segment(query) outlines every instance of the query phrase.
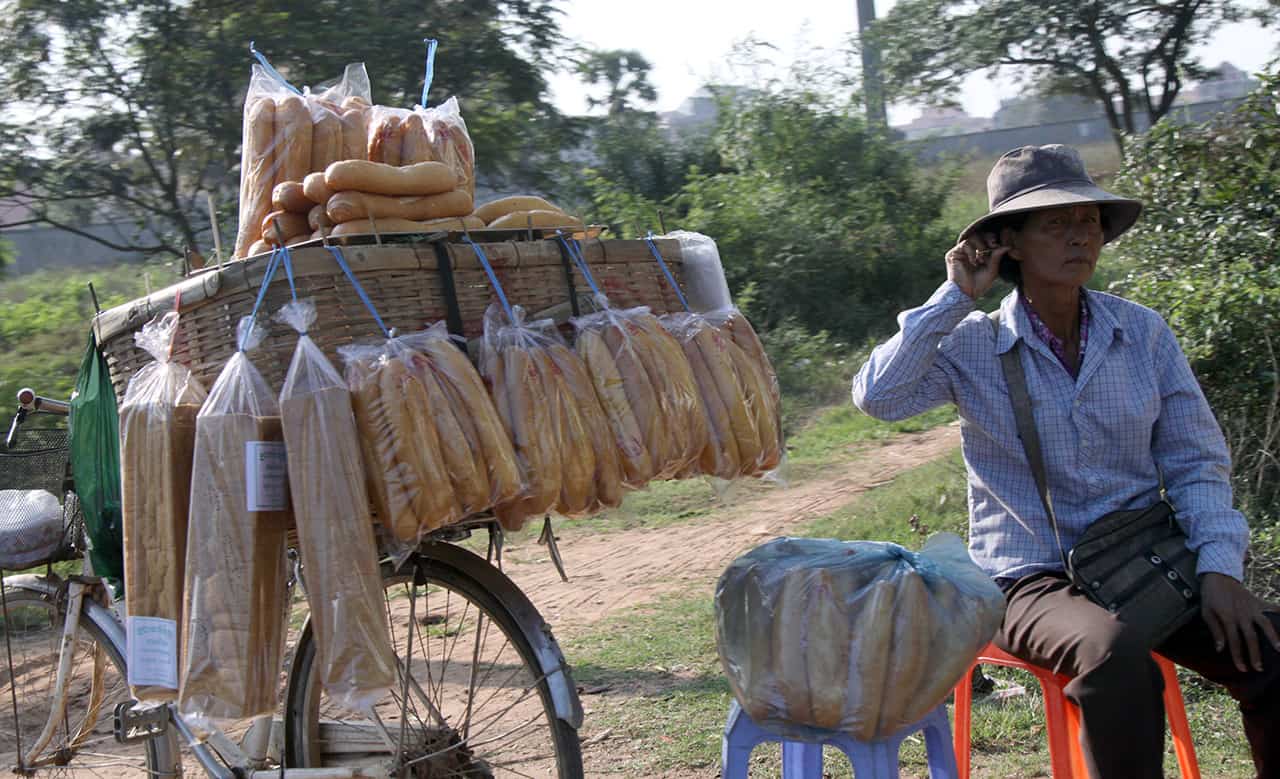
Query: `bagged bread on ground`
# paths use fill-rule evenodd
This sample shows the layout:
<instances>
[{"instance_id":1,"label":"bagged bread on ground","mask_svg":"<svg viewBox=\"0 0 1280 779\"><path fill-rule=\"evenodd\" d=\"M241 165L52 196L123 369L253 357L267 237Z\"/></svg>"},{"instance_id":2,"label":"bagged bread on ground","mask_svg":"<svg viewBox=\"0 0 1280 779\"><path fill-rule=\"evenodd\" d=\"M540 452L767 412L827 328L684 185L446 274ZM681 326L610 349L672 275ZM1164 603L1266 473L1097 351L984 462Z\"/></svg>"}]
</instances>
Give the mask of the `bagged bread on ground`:
<instances>
[{"instance_id":1,"label":"bagged bread on ground","mask_svg":"<svg viewBox=\"0 0 1280 779\"><path fill-rule=\"evenodd\" d=\"M624 472L628 487L640 488L649 480L693 475L701 452L707 447L708 425L692 369L680 346L645 307L624 310L608 308L606 300L600 300L603 310L572 321L577 329L577 350L589 371L623 457Z\"/></svg>"},{"instance_id":2,"label":"bagged bread on ground","mask_svg":"<svg viewBox=\"0 0 1280 779\"><path fill-rule=\"evenodd\" d=\"M662 324L678 341L691 366L710 426L708 445L700 455L700 472L727 479L740 475L761 476L777 468L785 451L781 419L780 395L776 376L757 336L743 315L735 307L702 314L683 312L666 315L661 319Z\"/></svg>"},{"instance_id":3,"label":"bagged bread on ground","mask_svg":"<svg viewBox=\"0 0 1280 779\"><path fill-rule=\"evenodd\" d=\"M216 380L197 419L186 565L186 645L182 666L179 705L181 712L206 731L217 723L269 714L275 709L277 681L284 648L288 600L287 536L291 523L284 441L276 396L246 353L258 347L266 331L248 316L239 322L238 348Z\"/></svg>"},{"instance_id":4,"label":"bagged bread on ground","mask_svg":"<svg viewBox=\"0 0 1280 779\"><path fill-rule=\"evenodd\" d=\"M170 701L177 693L185 561L196 416L208 393L187 368L170 360L180 316L172 311L145 325L134 337L138 345L156 359L132 376L120 407L121 483L129 680L134 697L143 701Z\"/></svg>"},{"instance_id":5,"label":"bagged bread on ground","mask_svg":"<svg viewBox=\"0 0 1280 779\"><path fill-rule=\"evenodd\" d=\"M749 716L761 726L801 740L818 740L839 732L864 742L885 738L913 723L943 701L999 627L1006 605L1002 592L971 560L960 537L945 532L931 537L919 553L885 542L782 538L764 544L736 559L719 578L715 594L717 646L732 692Z\"/></svg>"},{"instance_id":6,"label":"bagged bread on ground","mask_svg":"<svg viewBox=\"0 0 1280 779\"><path fill-rule=\"evenodd\" d=\"M262 222L272 209L272 195L275 185L287 182L300 182L319 165L348 157L344 137L344 101L353 100L354 106L369 105L369 82L363 64L348 65L343 77L334 85L316 92L296 90L271 68L254 64L244 106L241 160L239 216L234 258L250 256L252 247L262 238ZM352 120L352 126L359 125L360 149L364 146L363 111L361 107L359 121ZM314 143L319 136L319 149Z\"/></svg>"},{"instance_id":7,"label":"bagged bread on ground","mask_svg":"<svg viewBox=\"0 0 1280 779\"><path fill-rule=\"evenodd\" d=\"M396 664L390 643L378 558L350 392L344 380L307 333L317 317L313 301L287 303L277 317L301 333L280 394L280 406L301 561L305 572L312 630L316 639L321 681L332 700L350 711L363 712L394 683Z\"/></svg>"}]
</instances>

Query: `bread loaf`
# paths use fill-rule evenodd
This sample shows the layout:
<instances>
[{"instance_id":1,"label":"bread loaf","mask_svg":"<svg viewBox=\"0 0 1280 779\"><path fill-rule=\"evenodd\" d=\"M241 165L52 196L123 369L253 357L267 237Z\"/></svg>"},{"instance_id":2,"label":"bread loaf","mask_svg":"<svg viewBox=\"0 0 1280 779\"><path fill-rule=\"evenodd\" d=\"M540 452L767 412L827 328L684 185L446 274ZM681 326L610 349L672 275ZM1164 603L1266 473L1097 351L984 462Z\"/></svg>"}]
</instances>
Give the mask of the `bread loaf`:
<instances>
[{"instance_id":1,"label":"bread loaf","mask_svg":"<svg viewBox=\"0 0 1280 779\"><path fill-rule=\"evenodd\" d=\"M617 368L628 403L634 414L645 449L651 459L653 478L657 478L665 465L665 456L668 449L665 422L659 404L658 396L648 374L636 353L635 348L619 324L609 322L601 329L601 333Z\"/></svg>"},{"instance_id":2,"label":"bread loaf","mask_svg":"<svg viewBox=\"0 0 1280 779\"><path fill-rule=\"evenodd\" d=\"M628 399L627 392L616 362L599 330L586 328L578 333L577 351L590 375L617 447L625 485L636 490L642 487L654 476L653 462L645 445L639 423Z\"/></svg>"},{"instance_id":3,"label":"bread loaf","mask_svg":"<svg viewBox=\"0 0 1280 779\"><path fill-rule=\"evenodd\" d=\"M680 344L690 365L707 414L709 432L707 445L699 456L699 469L702 473L724 479L732 479L740 474L740 457L728 410L701 351L690 333Z\"/></svg>"},{"instance_id":4,"label":"bread loaf","mask_svg":"<svg viewBox=\"0 0 1280 779\"><path fill-rule=\"evenodd\" d=\"M434 422L437 414L423 384L410 374L400 359L390 359L380 383L384 402L389 404L393 417L401 409L407 434L396 437L394 443L397 460L411 464L410 473L417 473L417 480L411 491L419 532L428 532L456 521L460 516L460 509L452 487L444 454L444 446Z\"/></svg>"},{"instance_id":5,"label":"bread loaf","mask_svg":"<svg viewBox=\"0 0 1280 779\"><path fill-rule=\"evenodd\" d=\"M544 513L552 507L559 497L561 488L561 452L559 407L551 402L555 385L551 377L543 367L544 357L539 350L529 350L513 345L502 349L495 359L501 363L500 384L490 378L497 407L513 443L527 489L526 494L515 501L498 505L495 512L507 530L519 530L528 517Z\"/></svg>"},{"instance_id":6,"label":"bread loaf","mask_svg":"<svg viewBox=\"0 0 1280 779\"><path fill-rule=\"evenodd\" d=\"M657 422L656 427L658 435L650 452L655 454L656 478L663 479L673 477L688 464L683 452L687 447L687 431L680 428L680 421L674 389L670 382L665 362L651 336L634 321L626 319L623 325L631 349L654 391Z\"/></svg>"},{"instance_id":7,"label":"bread loaf","mask_svg":"<svg viewBox=\"0 0 1280 779\"><path fill-rule=\"evenodd\" d=\"M566 446L559 452L561 468L561 489L557 500L554 505L556 512L566 516L581 516L593 508L594 498L595 453L592 445L592 437L583 418L577 399L559 372L554 375L553 394L548 399L559 406L560 435L559 440Z\"/></svg>"},{"instance_id":8,"label":"bread loaf","mask_svg":"<svg viewBox=\"0 0 1280 779\"><path fill-rule=\"evenodd\" d=\"M337 237L360 235L372 235L402 233L425 233L443 231L464 232L475 229L482 229L483 225L471 216L453 217L422 221L389 218L385 219L358 219L333 225L330 235Z\"/></svg>"},{"instance_id":9,"label":"bread loaf","mask_svg":"<svg viewBox=\"0 0 1280 779\"><path fill-rule=\"evenodd\" d=\"M377 109L368 129L368 145L367 160L392 166L400 166L403 141L402 119L394 113Z\"/></svg>"},{"instance_id":10,"label":"bread loaf","mask_svg":"<svg viewBox=\"0 0 1280 779\"><path fill-rule=\"evenodd\" d=\"M761 440L755 418L747 404L743 380L738 371L739 362L734 360L730 350L737 348L715 329L709 327L698 330L694 337L694 342L698 348L717 391L723 401L737 449L740 466L743 470L754 467L762 450Z\"/></svg>"},{"instance_id":11,"label":"bread loaf","mask_svg":"<svg viewBox=\"0 0 1280 779\"><path fill-rule=\"evenodd\" d=\"M490 229L562 228L579 231L584 230L584 225L581 220L558 211L542 210L514 211L498 218L487 224Z\"/></svg>"},{"instance_id":12,"label":"bread loaf","mask_svg":"<svg viewBox=\"0 0 1280 779\"><path fill-rule=\"evenodd\" d=\"M274 249L272 245L263 240L259 239L250 246L245 256L248 257L252 257L271 252Z\"/></svg>"},{"instance_id":13,"label":"bread loaf","mask_svg":"<svg viewBox=\"0 0 1280 779\"><path fill-rule=\"evenodd\" d=\"M428 133L421 114L416 112L404 119L401 143L400 160L400 165L410 165L422 162L434 161L433 153Z\"/></svg>"},{"instance_id":14,"label":"bread loaf","mask_svg":"<svg viewBox=\"0 0 1280 779\"><path fill-rule=\"evenodd\" d=\"M380 400L378 381L371 364L361 361L350 361L347 366L346 377L351 396L366 481L375 512L389 535L396 538L410 538L416 533L417 519L402 491L398 490L392 498L384 468L395 467L394 460L389 466L383 459L383 450L377 445L384 435L389 435L389 421Z\"/></svg>"},{"instance_id":15,"label":"bread loaf","mask_svg":"<svg viewBox=\"0 0 1280 779\"><path fill-rule=\"evenodd\" d=\"M474 215L488 224L499 218L515 212L532 211L537 210L542 211L563 212L559 208L543 198L529 195L502 197L485 203L476 208Z\"/></svg>"},{"instance_id":16,"label":"bread loaf","mask_svg":"<svg viewBox=\"0 0 1280 779\"><path fill-rule=\"evenodd\" d=\"M310 113L303 97L290 95L277 100L274 141L276 153L275 174L272 185L289 181L301 181L310 171L312 152L312 125Z\"/></svg>"},{"instance_id":17,"label":"bread loaf","mask_svg":"<svg viewBox=\"0 0 1280 779\"><path fill-rule=\"evenodd\" d=\"M275 103L269 98L261 98L251 102L245 111L240 188L241 204L234 257L240 258L257 254L250 249L260 240L262 219L271 209L271 194L275 173L275 155L273 147L275 134Z\"/></svg>"},{"instance_id":18,"label":"bread loaf","mask_svg":"<svg viewBox=\"0 0 1280 779\"><path fill-rule=\"evenodd\" d=\"M248 413L204 413L197 418L190 509L189 543L186 552L186 645L181 678L180 707L184 714L199 719L239 720L269 713L275 709L277 683L283 655L288 597L288 532L292 519L288 510L264 511L248 505L250 471L246 448L256 442L284 442L279 417L261 417ZM212 390L211 403L218 397L226 369ZM245 360L239 352L232 360Z\"/></svg>"},{"instance_id":19,"label":"bread loaf","mask_svg":"<svg viewBox=\"0 0 1280 779\"><path fill-rule=\"evenodd\" d=\"M436 109L423 112L432 146L432 158L449 166L457 176L457 188L464 190L474 198L475 192L474 163L474 149L467 130L458 111L456 100L452 98L443 105Z\"/></svg>"},{"instance_id":20,"label":"bread loaf","mask_svg":"<svg viewBox=\"0 0 1280 779\"><path fill-rule=\"evenodd\" d=\"M303 179L303 191L304 195L311 203L324 205L333 194L325 183L323 171L310 173Z\"/></svg>"},{"instance_id":21,"label":"bread loaf","mask_svg":"<svg viewBox=\"0 0 1280 779\"><path fill-rule=\"evenodd\" d=\"M456 190L442 194L425 196L388 196L356 191L341 191L334 193L325 206L330 219L335 223L340 223L369 218L380 220L389 218L411 220L432 220L450 217L464 217L470 213L472 206L470 195L462 191Z\"/></svg>"},{"instance_id":22,"label":"bread loaf","mask_svg":"<svg viewBox=\"0 0 1280 779\"><path fill-rule=\"evenodd\" d=\"M476 457L480 452L471 448L462 427L454 413L448 397L427 360L420 355L414 355L421 361L421 365L411 373L421 382L428 400L431 416L426 420L436 428L444 467L462 516L484 510L490 506L488 481L483 472L483 460L477 465Z\"/></svg>"},{"instance_id":23,"label":"bread loaf","mask_svg":"<svg viewBox=\"0 0 1280 779\"><path fill-rule=\"evenodd\" d=\"M457 176L451 168L439 162L427 162L401 167L385 164L378 161L346 160L330 165L325 172L325 185L335 193L347 190L394 196L431 195L447 193L459 188Z\"/></svg>"},{"instance_id":24,"label":"bread loaf","mask_svg":"<svg viewBox=\"0 0 1280 779\"><path fill-rule=\"evenodd\" d=\"M309 236L311 231L306 214L286 211L274 211L264 217L262 228L263 239L266 243L274 245L282 245L301 235Z\"/></svg>"},{"instance_id":25,"label":"bread loaf","mask_svg":"<svg viewBox=\"0 0 1280 779\"><path fill-rule=\"evenodd\" d=\"M366 126L367 116L365 107L357 106L347 107L345 100L340 116L342 128L342 151L341 160L367 160L367 130Z\"/></svg>"},{"instance_id":26,"label":"bread loaf","mask_svg":"<svg viewBox=\"0 0 1280 779\"><path fill-rule=\"evenodd\" d=\"M650 340L653 351L660 361L661 370L665 378L667 394L670 400L672 429L681 433L677 440L682 445L676 454L687 465L695 465L708 442L709 432L707 416L692 368L679 343L667 330L655 316L648 312L640 312L632 318Z\"/></svg>"},{"instance_id":27,"label":"bread loaf","mask_svg":"<svg viewBox=\"0 0 1280 779\"><path fill-rule=\"evenodd\" d=\"M318 230L327 229L333 227L333 222L329 219L324 205L318 204L310 209L307 216L308 225L314 230Z\"/></svg>"},{"instance_id":28,"label":"bread loaf","mask_svg":"<svg viewBox=\"0 0 1280 779\"><path fill-rule=\"evenodd\" d=\"M313 104L312 111L313 116L311 157L309 165L309 172L323 172L331 163L344 159L343 134L343 124L339 114L325 106Z\"/></svg>"},{"instance_id":29,"label":"bread loaf","mask_svg":"<svg viewBox=\"0 0 1280 779\"><path fill-rule=\"evenodd\" d=\"M272 191L271 198L273 210L306 214L315 204L306 196L302 182L298 181L287 181L276 184Z\"/></svg>"},{"instance_id":30,"label":"bread loaf","mask_svg":"<svg viewBox=\"0 0 1280 779\"><path fill-rule=\"evenodd\" d=\"M623 476L620 452L607 418L596 393L594 383L583 361L573 352L560 343L548 347L548 352L559 369L567 390L574 400L585 432L585 438L567 438L572 451L579 449L573 442L586 440L593 455L592 496L585 510L591 512L604 508L615 508L621 504L623 496Z\"/></svg>"}]
</instances>

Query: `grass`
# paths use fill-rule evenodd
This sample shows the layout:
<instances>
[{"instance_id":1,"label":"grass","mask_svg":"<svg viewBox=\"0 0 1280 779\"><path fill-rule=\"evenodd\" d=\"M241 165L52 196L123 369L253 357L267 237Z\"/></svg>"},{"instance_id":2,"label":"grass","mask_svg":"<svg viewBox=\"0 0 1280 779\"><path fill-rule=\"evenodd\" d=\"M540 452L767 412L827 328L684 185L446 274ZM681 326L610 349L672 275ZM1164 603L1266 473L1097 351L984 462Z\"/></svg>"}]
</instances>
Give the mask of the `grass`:
<instances>
[{"instance_id":1,"label":"grass","mask_svg":"<svg viewBox=\"0 0 1280 779\"><path fill-rule=\"evenodd\" d=\"M592 632L566 641L564 647L583 695L587 718L582 734L584 741L604 737L613 770L631 776L713 772L719 765L720 737L731 696L716 653L712 592L709 588L662 599L606 621ZM958 451L951 456L920 466L869 492L850 505L809 523L802 532L809 536L892 541L916 549L930 532L945 530L963 534L966 526L965 473ZM988 697L976 700L973 715L972 757L974 777L1046 777L1048 757L1039 689L1032 676L1012 669L990 668L986 671L1003 688L1022 687L1026 693L1003 698ZM1215 777L1252 777L1252 766L1235 705L1225 693L1184 672L1179 673L1201 766ZM905 743L901 754L903 777L926 777L927 767L922 740L914 736ZM778 748L765 746L752 753L752 776L778 777L780 764ZM838 450L824 444L823 427L841 425L842 415L834 411L806 440L814 452ZM834 777L851 777L847 762L827 750L827 772ZM1175 775L1176 765L1170 742L1166 751L1166 773Z\"/></svg>"}]
</instances>

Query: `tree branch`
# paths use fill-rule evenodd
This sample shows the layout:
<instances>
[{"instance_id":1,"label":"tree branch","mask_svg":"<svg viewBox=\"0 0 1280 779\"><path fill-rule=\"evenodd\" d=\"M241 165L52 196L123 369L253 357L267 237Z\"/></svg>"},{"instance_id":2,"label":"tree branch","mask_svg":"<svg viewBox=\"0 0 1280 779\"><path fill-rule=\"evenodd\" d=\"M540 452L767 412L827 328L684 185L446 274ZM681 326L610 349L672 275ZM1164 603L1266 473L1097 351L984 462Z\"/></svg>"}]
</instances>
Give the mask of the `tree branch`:
<instances>
[{"instance_id":1,"label":"tree branch","mask_svg":"<svg viewBox=\"0 0 1280 779\"><path fill-rule=\"evenodd\" d=\"M177 256L182 256L175 248L164 241L148 246L119 244L81 229L46 216L40 216L35 218L7 224L0 225L0 231L17 226L36 224L46 224L57 229L65 231L93 241L115 251L126 252L149 253L164 251Z\"/></svg>"}]
</instances>

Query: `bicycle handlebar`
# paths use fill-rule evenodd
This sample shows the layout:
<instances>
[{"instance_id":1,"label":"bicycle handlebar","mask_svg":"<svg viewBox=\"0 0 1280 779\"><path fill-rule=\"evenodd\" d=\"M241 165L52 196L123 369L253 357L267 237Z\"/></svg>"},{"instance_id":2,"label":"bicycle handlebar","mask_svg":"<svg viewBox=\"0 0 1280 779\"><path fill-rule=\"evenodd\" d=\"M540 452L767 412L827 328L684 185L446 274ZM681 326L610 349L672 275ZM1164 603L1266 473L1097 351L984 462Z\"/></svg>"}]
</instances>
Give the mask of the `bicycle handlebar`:
<instances>
[{"instance_id":1,"label":"bicycle handlebar","mask_svg":"<svg viewBox=\"0 0 1280 779\"><path fill-rule=\"evenodd\" d=\"M33 389L28 387L20 389L17 395L19 408L30 413L44 413L65 416L69 414L70 407L68 402L38 396Z\"/></svg>"}]
</instances>

